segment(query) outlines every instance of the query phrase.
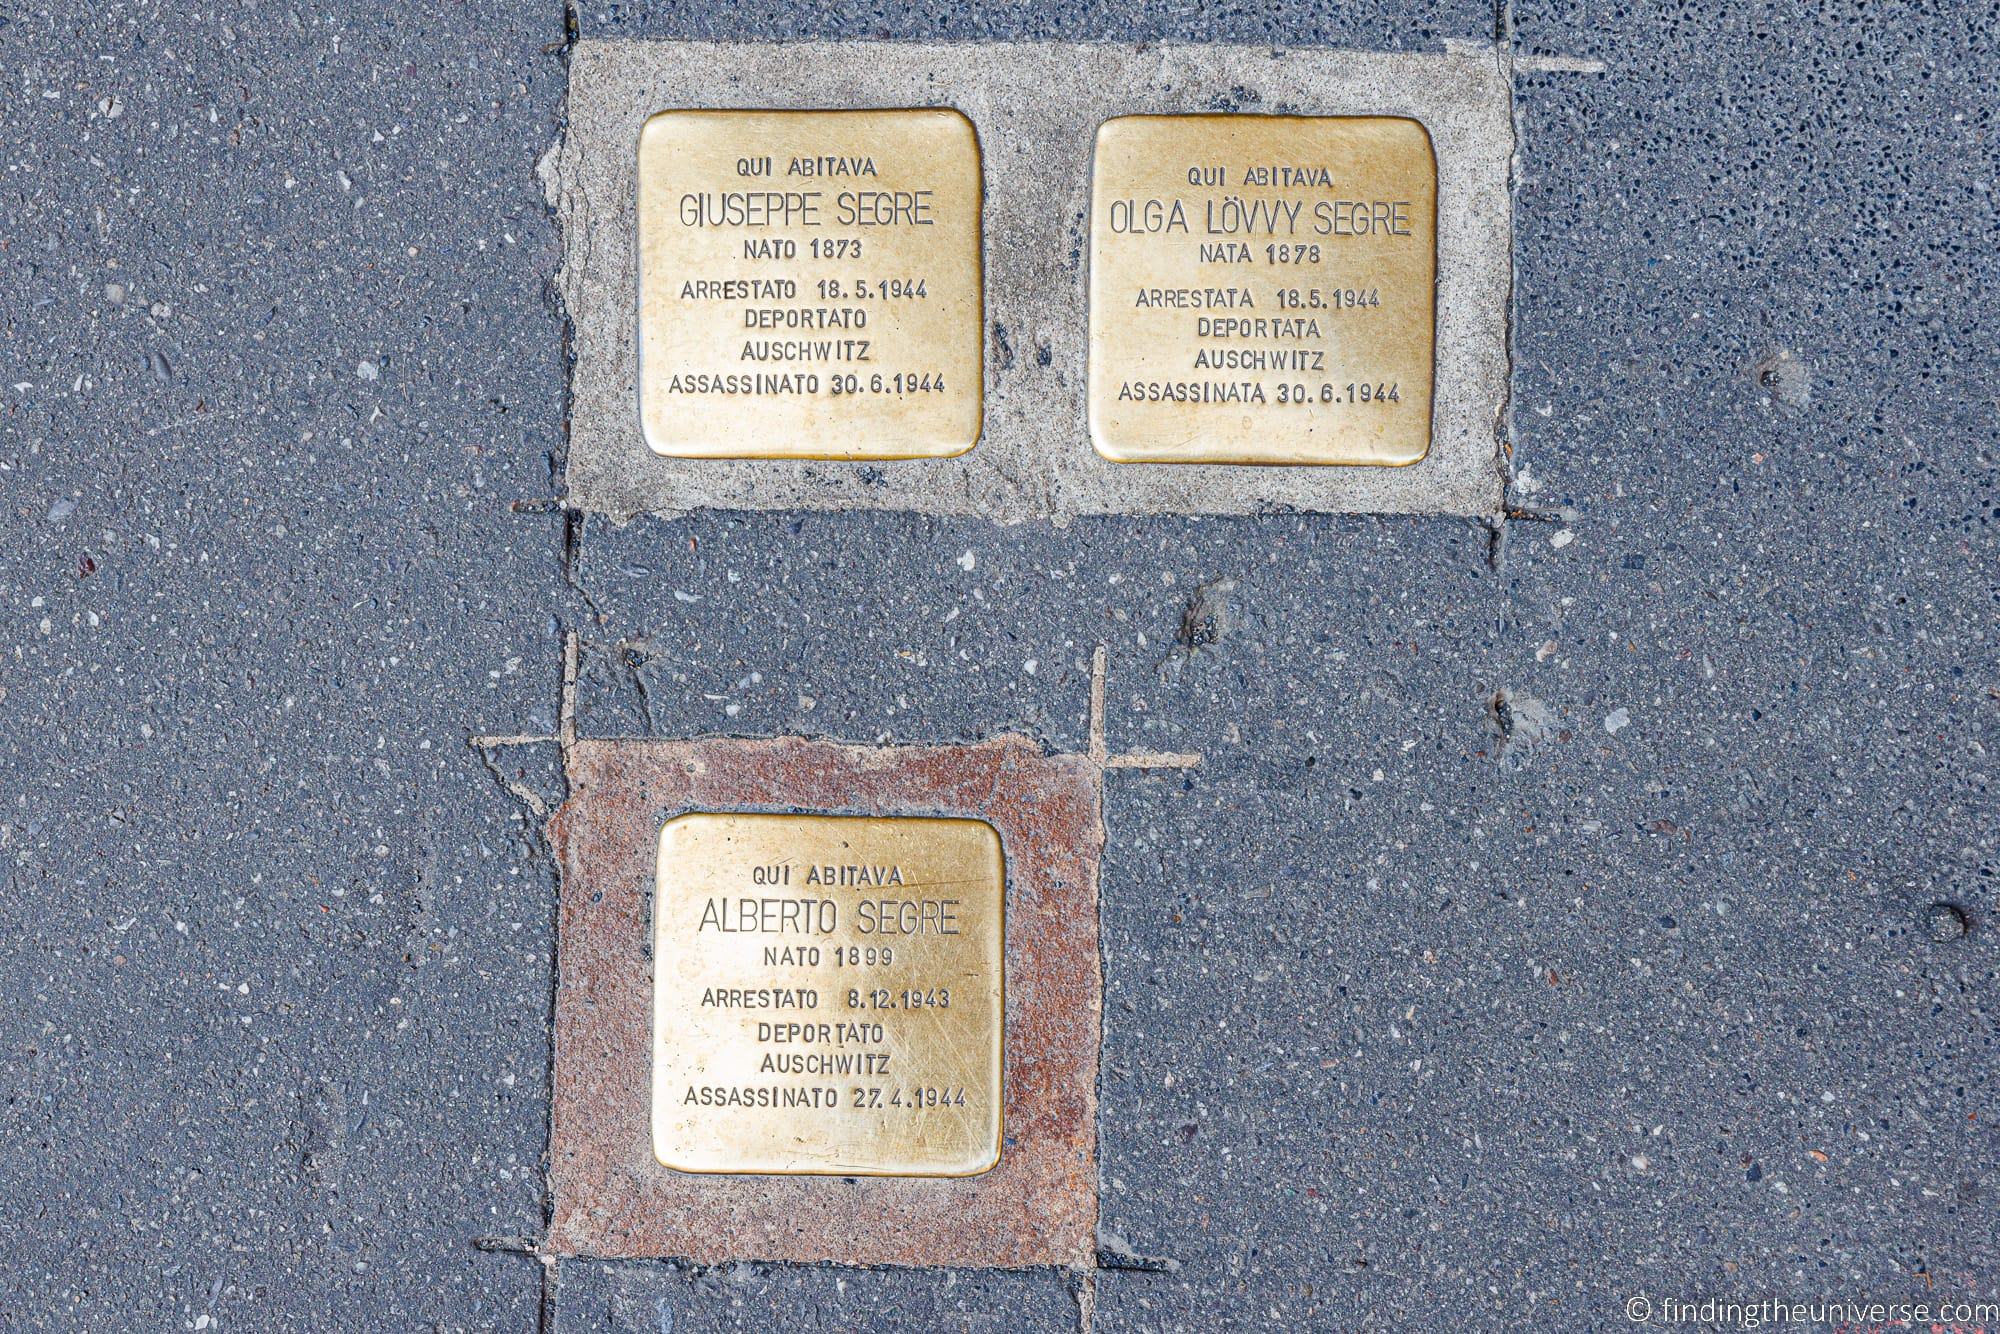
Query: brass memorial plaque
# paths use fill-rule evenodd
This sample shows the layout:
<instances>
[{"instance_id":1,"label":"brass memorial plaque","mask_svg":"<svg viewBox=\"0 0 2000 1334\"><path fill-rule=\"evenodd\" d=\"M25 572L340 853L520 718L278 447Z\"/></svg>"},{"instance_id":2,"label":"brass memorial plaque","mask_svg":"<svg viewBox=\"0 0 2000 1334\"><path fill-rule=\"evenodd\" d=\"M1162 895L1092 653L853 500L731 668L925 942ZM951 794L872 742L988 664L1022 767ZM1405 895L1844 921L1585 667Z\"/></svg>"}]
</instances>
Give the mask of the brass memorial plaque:
<instances>
[{"instance_id":1,"label":"brass memorial plaque","mask_svg":"<svg viewBox=\"0 0 2000 1334\"><path fill-rule=\"evenodd\" d=\"M1128 116L1102 124L1096 142L1091 210L1088 414L1098 453L1116 462L1407 465L1424 458L1430 444L1436 281L1436 161L1428 133L1418 121L1400 118L1216 115Z\"/></svg>"},{"instance_id":2,"label":"brass memorial plaque","mask_svg":"<svg viewBox=\"0 0 2000 1334\"><path fill-rule=\"evenodd\" d=\"M658 454L691 458L891 459L953 456L971 449L980 433L983 389L980 154L973 125L955 110L909 109L850 111L664 111L648 119L641 133L638 164L639 376L643 437Z\"/></svg>"},{"instance_id":3,"label":"brass memorial plaque","mask_svg":"<svg viewBox=\"0 0 2000 1334\"><path fill-rule=\"evenodd\" d=\"M859 1175L972 1176L994 1167L1001 1147L1004 861L997 831L979 820L699 813L670 820L661 831L654 909L653 1141L660 1163L688 1172Z\"/></svg>"}]
</instances>

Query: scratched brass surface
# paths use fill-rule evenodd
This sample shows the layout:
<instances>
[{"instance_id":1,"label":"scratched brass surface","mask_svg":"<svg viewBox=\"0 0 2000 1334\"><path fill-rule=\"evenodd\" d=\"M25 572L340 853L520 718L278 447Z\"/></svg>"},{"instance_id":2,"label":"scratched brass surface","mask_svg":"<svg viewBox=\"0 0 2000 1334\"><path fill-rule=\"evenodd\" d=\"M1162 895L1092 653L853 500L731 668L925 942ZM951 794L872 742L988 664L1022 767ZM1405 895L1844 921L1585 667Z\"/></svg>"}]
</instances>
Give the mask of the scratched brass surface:
<instances>
[{"instance_id":1,"label":"scratched brass surface","mask_svg":"<svg viewBox=\"0 0 2000 1334\"><path fill-rule=\"evenodd\" d=\"M948 457L970 450L980 433L983 396L980 153L972 124L950 109L846 111L664 111L648 119L640 135L637 197L640 414L645 440L659 454L683 457L866 459Z\"/></svg>"},{"instance_id":2,"label":"scratched brass surface","mask_svg":"<svg viewBox=\"0 0 2000 1334\"><path fill-rule=\"evenodd\" d=\"M1436 162L1428 133L1416 120L1397 118L1220 115L1126 116L1100 126L1092 168L1088 414L1093 445L1115 462L1406 465L1424 458L1430 444L1436 284Z\"/></svg>"},{"instance_id":3,"label":"scratched brass surface","mask_svg":"<svg viewBox=\"0 0 2000 1334\"><path fill-rule=\"evenodd\" d=\"M978 820L697 813L670 820L660 835L654 915L653 1141L657 1158L669 1168L708 1173L969 1176L991 1169L1000 1155L1005 864L997 832Z\"/></svg>"}]
</instances>

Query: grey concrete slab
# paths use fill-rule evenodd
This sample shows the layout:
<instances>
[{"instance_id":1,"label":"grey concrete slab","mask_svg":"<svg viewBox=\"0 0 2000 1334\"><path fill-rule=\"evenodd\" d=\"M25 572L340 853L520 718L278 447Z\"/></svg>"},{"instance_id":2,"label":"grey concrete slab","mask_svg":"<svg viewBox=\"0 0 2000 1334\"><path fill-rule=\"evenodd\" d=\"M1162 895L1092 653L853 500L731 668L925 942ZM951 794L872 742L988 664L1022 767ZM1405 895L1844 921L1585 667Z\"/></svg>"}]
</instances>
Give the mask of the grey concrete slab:
<instances>
[{"instance_id":1,"label":"grey concrete slab","mask_svg":"<svg viewBox=\"0 0 2000 1334\"><path fill-rule=\"evenodd\" d=\"M1061 4L1022 0L945 7L890 3L842 3L835 0L781 0L761 5L689 4L682 0L620 0L576 6L577 29L586 37L663 38L712 41L823 40L928 41L1163 41L1293 45L1392 51L1437 50L1446 39L1492 39L1497 15L1488 0L1348 0L1332 5L1279 0L1252 5L1197 5L1178 0L1067 0Z\"/></svg>"},{"instance_id":2,"label":"grey concrete slab","mask_svg":"<svg viewBox=\"0 0 2000 1334\"><path fill-rule=\"evenodd\" d=\"M907 509L1015 522L1111 513L1239 513L1275 510L1497 514L1503 478L1494 428L1504 400L1509 263L1507 175L1513 144L1506 80L1491 47L1436 54L1382 54L1224 46L714 44L586 40L572 53L567 133L543 169L566 236L561 288L576 333L566 502L617 518L700 509L840 510ZM1436 382L1429 456L1404 468L1114 465L1092 450L1085 423L1087 219L1090 154L1097 126L1112 115L1220 109L1309 114L1373 113L1415 116L1430 130L1439 168ZM647 448L638 423L636 317L636 142L646 117L669 107L818 107L950 105L967 114L978 132L985 171L986 404L980 443L960 458L880 462L666 459Z\"/></svg>"},{"instance_id":3,"label":"grey concrete slab","mask_svg":"<svg viewBox=\"0 0 2000 1334\"><path fill-rule=\"evenodd\" d=\"M981 1332L1074 1330L1079 1326L1078 1277L1059 1271L908 1270L740 1264L708 1269L674 1263L574 1261L561 1264L554 1330L642 1334L701 1334L708 1331L853 1331L904 1330Z\"/></svg>"},{"instance_id":4,"label":"grey concrete slab","mask_svg":"<svg viewBox=\"0 0 2000 1334\"><path fill-rule=\"evenodd\" d=\"M547 494L562 386L558 321L541 296L554 241L530 168L560 100L559 13L507 5L459 7L448 23L374 9L201 11L110 5L11 10L0 30L9 87L0 114L0 608L0 980L1 1327L44 1329L531 1328L539 1301L539 1267L474 1242L541 1226L551 881L528 826L464 741L468 731L553 727L560 520L510 512L513 499Z\"/></svg>"}]
</instances>

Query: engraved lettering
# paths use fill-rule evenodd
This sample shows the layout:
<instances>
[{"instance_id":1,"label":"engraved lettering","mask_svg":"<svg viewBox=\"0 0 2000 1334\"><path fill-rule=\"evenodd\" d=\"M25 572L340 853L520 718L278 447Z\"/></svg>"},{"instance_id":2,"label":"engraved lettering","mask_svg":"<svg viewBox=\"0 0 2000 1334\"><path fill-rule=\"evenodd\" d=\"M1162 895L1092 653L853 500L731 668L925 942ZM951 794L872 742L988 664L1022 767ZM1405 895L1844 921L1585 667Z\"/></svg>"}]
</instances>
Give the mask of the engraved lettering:
<instances>
[{"instance_id":1,"label":"engraved lettering","mask_svg":"<svg viewBox=\"0 0 2000 1334\"><path fill-rule=\"evenodd\" d=\"M959 935L958 916L959 900L922 900L862 899L857 908L856 930L865 935Z\"/></svg>"},{"instance_id":2,"label":"engraved lettering","mask_svg":"<svg viewBox=\"0 0 2000 1334\"><path fill-rule=\"evenodd\" d=\"M1093 445L1117 462L1407 464L1429 450L1436 282L1436 166L1426 130L1414 120L1392 116L1346 117L1187 115L1124 117L1104 123L1099 132L1092 179L1089 412Z\"/></svg>"},{"instance_id":3,"label":"engraved lettering","mask_svg":"<svg viewBox=\"0 0 2000 1334\"><path fill-rule=\"evenodd\" d=\"M1212 235L1255 233L1266 235L1294 234L1303 205L1301 200L1272 200L1227 196L1220 200L1207 200L1205 211L1206 231Z\"/></svg>"},{"instance_id":4,"label":"engraved lettering","mask_svg":"<svg viewBox=\"0 0 2000 1334\"><path fill-rule=\"evenodd\" d=\"M1185 205L1178 199L1164 201L1159 199L1134 200L1126 199L1111 201L1109 214L1111 230L1115 233L1132 234L1186 233L1188 229Z\"/></svg>"},{"instance_id":5,"label":"engraved lettering","mask_svg":"<svg viewBox=\"0 0 2000 1334\"><path fill-rule=\"evenodd\" d=\"M878 1023L799 1023L760 1021L756 1025L757 1042L774 1044L807 1043L826 1045L844 1045L881 1044L884 1039L884 1027Z\"/></svg>"},{"instance_id":6,"label":"engraved lettering","mask_svg":"<svg viewBox=\"0 0 2000 1334\"><path fill-rule=\"evenodd\" d=\"M914 191L843 191L836 198L837 219L841 224L872 227L905 225L914 226L935 226L933 191L927 189Z\"/></svg>"},{"instance_id":7,"label":"engraved lettering","mask_svg":"<svg viewBox=\"0 0 2000 1334\"><path fill-rule=\"evenodd\" d=\"M807 879L808 885L859 886L899 886L905 884L900 866L827 865L811 867Z\"/></svg>"},{"instance_id":8,"label":"engraved lettering","mask_svg":"<svg viewBox=\"0 0 2000 1334\"><path fill-rule=\"evenodd\" d=\"M684 1105L726 1108L830 1108L838 1106L838 1093L836 1089L816 1086L796 1087L772 1086L697 1086L689 1085L683 1101Z\"/></svg>"},{"instance_id":9,"label":"engraved lettering","mask_svg":"<svg viewBox=\"0 0 2000 1334\"><path fill-rule=\"evenodd\" d=\"M759 1073L798 1075L886 1075L891 1073L891 1054L883 1052L841 1053L800 1053L779 1052L765 1054L758 1065Z\"/></svg>"},{"instance_id":10,"label":"engraved lettering","mask_svg":"<svg viewBox=\"0 0 2000 1334\"><path fill-rule=\"evenodd\" d=\"M701 916L698 931L715 931L721 933L807 934L832 934L838 927L838 907L833 901L824 899L728 898L713 897L708 899Z\"/></svg>"},{"instance_id":11,"label":"engraved lettering","mask_svg":"<svg viewBox=\"0 0 2000 1334\"><path fill-rule=\"evenodd\" d=\"M711 1171L934 1171L950 1174L983 1170L999 1149L1004 864L993 831L970 820L702 814L678 817L662 830L653 919L653 1128L657 1153L668 1166Z\"/></svg>"},{"instance_id":12,"label":"engraved lettering","mask_svg":"<svg viewBox=\"0 0 2000 1334\"><path fill-rule=\"evenodd\" d=\"M785 1008L816 1009L819 1004L819 992L810 988L722 988L710 987L704 989L701 1004L712 1008L756 1009L781 1009Z\"/></svg>"},{"instance_id":13,"label":"engraved lettering","mask_svg":"<svg viewBox=\"0 0 2000 1334\"><path fill-rule=\"evenodd\" d=\"M1141 309L1173 308L1177 309L1250 308L1256 306L1254 296L1247 287L1205 287L1201 288L1141 288L1136 295L1133 305Z\"/></svg>"},{"instance_id":14,"label":"engraved lettering","mask_svg":"<svg viewBox=\"0 0 2000 1334\"><path fill-rule=\"evenodd\" d=\"M681 196L679 210L680 223L689 227L779 227L820 225L821 193L816 191L716 191L687 193Z\"/></svg>"},{"instance_id":15,"label":"engraved lettering","mask_svg":"<svg viewBox=\"0 0 2000 1334\"><path fill-rule=\"evenodd\" d=\"M879 176L873 157L835 156L795 157L791 159L787 175L816 177L835 176Z\"/></svg>"},{"instance_id":16,"label":"engraved lettering","mask_svg":"<svg viewBox=\"0 0 2000 1334\"><path fill-rule=\"evenodd\" d=\"M981 192L976 138L962 116L936 110L783 113L778 112L663 111L647 121L640 138L638 204L640 418L646 441L655 452L678 457L922 458L960 454L978 438L982 389L979 273Z\"/></svg>"}]
</instances>

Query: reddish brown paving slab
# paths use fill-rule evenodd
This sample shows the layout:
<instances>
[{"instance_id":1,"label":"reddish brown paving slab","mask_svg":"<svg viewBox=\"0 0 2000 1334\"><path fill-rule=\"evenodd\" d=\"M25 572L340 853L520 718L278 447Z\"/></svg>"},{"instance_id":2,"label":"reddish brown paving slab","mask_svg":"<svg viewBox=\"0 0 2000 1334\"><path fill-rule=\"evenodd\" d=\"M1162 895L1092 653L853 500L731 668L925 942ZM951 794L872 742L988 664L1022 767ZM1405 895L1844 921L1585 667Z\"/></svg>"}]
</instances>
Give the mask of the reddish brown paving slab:
<instances>
[{"instance_id":1,"label":"reddish brown paving slab","mask_svg":"<svg viewBox=\"0 0 2000 1334\"><path fill-rule=\"evenodd\" d=\"M1095 1097L1101 1019L1096 880L1103 841L1100 772L1083 756L1048 756L1029 740L1009 737L969 746L870 748L807 740L579 741L568 750L569 798L549 821L561 868L550 1177L553 1206L549 1247L560 1255L967 1266L1089 1265L1094 1257L1097 1204ZM1008 864L1003 1148L998 1167L964 1179L701 1176L677 1173L654 1160L649 1127L649 909L657 834L667 818L691 810L971 816L998 829Z\"/></svg>"}]
</instances>

